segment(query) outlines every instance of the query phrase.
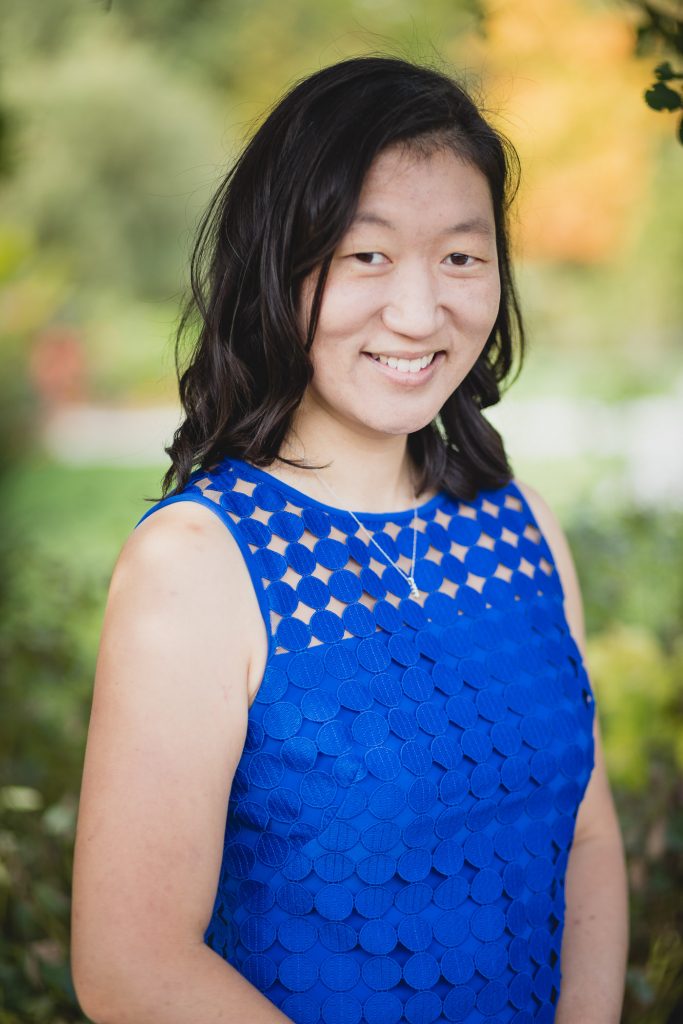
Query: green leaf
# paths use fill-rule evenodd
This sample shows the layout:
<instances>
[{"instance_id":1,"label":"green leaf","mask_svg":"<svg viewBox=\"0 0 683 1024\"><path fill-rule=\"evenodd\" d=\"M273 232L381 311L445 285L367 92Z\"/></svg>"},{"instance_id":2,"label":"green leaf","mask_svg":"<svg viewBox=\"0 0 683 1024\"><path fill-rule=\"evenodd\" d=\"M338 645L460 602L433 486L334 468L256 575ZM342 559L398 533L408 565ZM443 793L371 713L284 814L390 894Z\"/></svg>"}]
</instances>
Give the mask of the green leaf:
<instances>
[{"instance_id":1,"label":"green leaf","mask_svg":"<svg viewBox=\"0 0 683 1024\"><path fill-rule=\"evenodd\" d=\"M0 806L7 810L20 811L29 811L40 810L43 805L43 799L41 793L32 787L22 786L6 786L0 789Z\"/></svg>"},{"instance_id":2,"label":"green leaf","mask_svg":"<svg viewBox=\"0 0 683 1024\"><path fill-rule=\"evenodd\" d=\"M663 81L667 81L674 77L674 73L672 68L670 62L665 62L655 67L655 74L658 80Z\"/></svg>"},{"instance_id":3,"label":"green leaf","mask_svg":"<svg viewBox=\"0 0 683 1024\"><path fill-rule=\"evenodd\" d=\"M655 110L664 110L671 111L679 109L683 104L679 94L661 82L658 82L650 89L645 92L645 100L650 107Z\"/></svg>"}]
</instances>

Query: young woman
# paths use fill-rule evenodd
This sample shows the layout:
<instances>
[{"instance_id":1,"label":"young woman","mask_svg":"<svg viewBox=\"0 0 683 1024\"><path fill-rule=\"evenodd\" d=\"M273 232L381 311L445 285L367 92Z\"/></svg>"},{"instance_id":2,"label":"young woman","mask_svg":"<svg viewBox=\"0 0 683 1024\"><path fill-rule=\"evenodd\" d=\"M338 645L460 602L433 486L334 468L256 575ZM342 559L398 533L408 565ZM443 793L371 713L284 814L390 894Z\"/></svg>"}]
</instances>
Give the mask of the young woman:
<instances>
[{"instance_id":1,"label":"young woman","mask_svg":"<svg viewBox=\"0 0 683 1024\"><path fill-rule=\"evenodd\" d=\"M457 84L439 72L391 57L342 61L298 83L271 112L225 180L203 221L193 263L193 301L181 322L180 335L199 313L196 346L179 382L185 418L174 438L163 493L128 538L115 567L103 626L85 763L74 868L72 971L82 1006L95 1022L366 1024L438 1021L610 1024L619 1020L626 955L626 883L621 839L605 770L592 689L583 664L583 623L577 578L559 523L536 492L513 478L501 438L482 415L509 376L523 337L510 266L506 217L515 186L515 155Z\"/></svg>"}]
</instances>

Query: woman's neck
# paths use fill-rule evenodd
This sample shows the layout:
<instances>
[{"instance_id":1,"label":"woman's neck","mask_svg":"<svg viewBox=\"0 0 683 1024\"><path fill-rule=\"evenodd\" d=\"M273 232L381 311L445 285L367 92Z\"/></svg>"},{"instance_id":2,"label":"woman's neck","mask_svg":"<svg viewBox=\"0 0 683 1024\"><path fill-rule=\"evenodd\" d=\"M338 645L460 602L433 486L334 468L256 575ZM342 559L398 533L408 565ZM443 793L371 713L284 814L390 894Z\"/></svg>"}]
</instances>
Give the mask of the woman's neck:
<instances>
[{"instance_id":1,"label":"woman's neck","mask_svg":"<svg viewBox=\"0 0 683 1024\"><path fill-rule=\"evenodd\" d=\"M330 504L331 491L336 497L339 507L370 512L399 511L408 510L432 497L437 491L423 492L418 499L414 491L418 475L409 458L405 436L388 438L388 444L373 444L368 441L357 445L335 443L322 437L304 441L299 433L290 432L290 436L281 447L278 458L269 470L285 482L324 503ZM296 467L282 461L282 457L304 462L319 468L314 470Z\"/></svg>"}]
</instances>

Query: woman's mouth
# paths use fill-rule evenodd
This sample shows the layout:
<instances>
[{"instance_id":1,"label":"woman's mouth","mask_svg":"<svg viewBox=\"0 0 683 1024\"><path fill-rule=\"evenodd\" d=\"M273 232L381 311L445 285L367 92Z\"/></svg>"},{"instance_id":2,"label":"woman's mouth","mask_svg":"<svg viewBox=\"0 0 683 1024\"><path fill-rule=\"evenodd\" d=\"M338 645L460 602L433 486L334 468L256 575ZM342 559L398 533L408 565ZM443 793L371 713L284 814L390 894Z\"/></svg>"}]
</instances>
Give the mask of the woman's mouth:
<instances>
[{"instance_id":1,"label":"woman's mouth","mask_svg":"<svg viewBox=\"0 0 683 1024\"><path fill-rule=\"evenodd\" d=\"M418 358L407 358L377 353L364 352L363 355L370 359L379 370L392 379L407 385L411 385L424 382L430 378L445 356L444 350L438 350Z\"/></svg>"}]
</instances>

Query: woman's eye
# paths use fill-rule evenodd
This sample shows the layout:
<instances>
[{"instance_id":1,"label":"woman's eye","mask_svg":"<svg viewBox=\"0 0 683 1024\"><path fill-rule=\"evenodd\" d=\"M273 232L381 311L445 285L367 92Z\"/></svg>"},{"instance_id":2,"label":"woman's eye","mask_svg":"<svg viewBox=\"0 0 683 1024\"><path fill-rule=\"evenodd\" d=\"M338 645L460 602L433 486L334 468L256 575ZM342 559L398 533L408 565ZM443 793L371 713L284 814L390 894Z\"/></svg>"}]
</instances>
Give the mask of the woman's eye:
<instances>
[{"instance_id":1,"label":"woman's eye","mask_svg":"<svg viewBox=\"0 0 683 1024\"><path fill-rule=\"evenodd\" d=\"M475 261L475 258L466 254L455 252L457 253L452 253L446 258L454 261L451 265L463 267L472 265ZM473 261L470 263L466 262L468 261Z\"/></svg>"},{"instance_id":2,"label":"woman's eye","mask_svg":"<svg viewBox=\"0 0 683 1024\"><path fill-rule=\"evenodd\" d=\"M378 265L372 261L374 256L380 257L382 254L378 252L361 252L353 254L355 258L368 265Z\"/></svg>"}]
</instances>

